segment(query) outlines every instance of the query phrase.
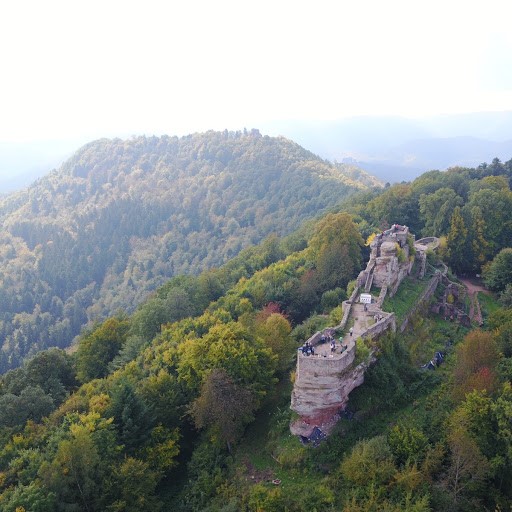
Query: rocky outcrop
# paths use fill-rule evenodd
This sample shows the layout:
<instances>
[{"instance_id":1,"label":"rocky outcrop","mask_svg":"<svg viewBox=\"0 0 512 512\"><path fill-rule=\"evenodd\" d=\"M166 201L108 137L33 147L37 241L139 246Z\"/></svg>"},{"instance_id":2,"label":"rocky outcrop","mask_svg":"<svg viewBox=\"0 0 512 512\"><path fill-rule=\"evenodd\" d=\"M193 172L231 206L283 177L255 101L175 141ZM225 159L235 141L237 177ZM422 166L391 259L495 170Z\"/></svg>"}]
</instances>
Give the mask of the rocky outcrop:
<instances>
[{"instance_id":1,"label":"rocky outcrop","mask_svg":"<svg viewBox=\"0 0 512 512\"><path fill-rule=\"evenodd\" d=\"M306 355L299 351L294 386L291 399L291 408L299 416L290 424L290 429L293 434L308 438L316 426L327 435L335 425L348 402L350 393L364 382L364 375L367 368L375 359L376 345L374 344L366 361L356 362L356 339L360 337L367 340L377 338L388 330L397 331L395 314L382 311L381 307L386 294L393 295L402 281L411 271L414 259L409 254L409 237L413 238L407 227L394 225L392 228L377 236L371 245L371 255L366 269L359 274L356 287L350 298L343 303L343 317L340 325L314 334L308 341L315 349L315 355ZM370 291L372 283L381 289L379 298L372 298L372 303L368 305L358 304L359 290ZM321 343L322 338L345 331L344 337L340 338L342 345L331 352L329 343ZM420 301L428 300L433 293L441 277L437 275L431 281ZM346 331L349 318L352 323L352 333ZM427 245L419 247L424 257Z\"/></svg>"},{"instance_id":2,"label":"rocky outcrop","mask_svg":"<svg viewBox=\"0 0 512 512\"><path fill-rule=\"evenodd\" d=\"M290 424L290 430L292 434L308 437L314 428L318 426L324 433L329 434L339 419L339 414L346 406L350 392L363 383L367 364L362 363L354 367L348 366L341 375L331 366L332 372L325 372L327 367L322 367L319 373L314 373L302 379L300 385L295 387L292 396L292 408L300 417Z\"/></svg>"},{"instance_id":3,"label":"rocky outcrop","mask_svg":"<svg viewBox=\"0 0 512 512\"><path fill-rule=\"evenodd\" d=\"M365 287L365 291L369 291L372 285L378 288L386 288L391 297L393 296L402 281L411 271L413 258L410 258L408 238L415 238L410 234L407 226L400 226L395 224L389 229L376 236L370 244L371 252L369 260L366 269L362 272L358 278L358 283Z\"/></svg>"},{"instance_id":4,"label":"rocky outcrop","mask_svg":"<svg viewBox=\"0 0 512 512\"><path fill-rule=\"evenodd\" d=\"M395 314L383 312L374 305L367 310L361 304L353 305L352 313L358 318L357 328L352 336L348 334L346 338L346 348L341 353L339 347L336 352L331 353L327 345L318 344L322 336L320 332L316 333L307 341L317 348L314 356L307 356L299 352L297 363L296 379L291 399L291 408L300 417L291 424L290 429L293 434L308 437L308 433L316 426L328 434L339 418L339 414L347 405L351 391L363 383L365 370L374 358L371 352L367 361L354 365L356 357L356 339L360 337L368 340L380 336L384 331L396 329ZM362 315L373 324L368 327L363 321Z\"/></svg>"}]
</instances>

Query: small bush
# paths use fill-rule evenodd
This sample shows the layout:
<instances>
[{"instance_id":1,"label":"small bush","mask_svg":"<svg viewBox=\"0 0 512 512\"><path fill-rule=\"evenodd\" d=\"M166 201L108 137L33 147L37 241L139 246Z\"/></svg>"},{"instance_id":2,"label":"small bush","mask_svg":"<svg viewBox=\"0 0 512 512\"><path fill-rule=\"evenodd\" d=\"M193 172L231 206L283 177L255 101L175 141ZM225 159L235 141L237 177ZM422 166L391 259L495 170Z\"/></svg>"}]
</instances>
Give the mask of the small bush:
<instances>
[{"instance_id":1,"label":"small bush","mask_svg":"<svg viewBox=\"0 0 512 512\"><path fill-rule=\"evenodd\" d=\"M356 366L364 362L368 361L370 354L370 348L367 346L362 338L358 338L356 341L356 351L355 355L354 364Z\"/></svg>"},{"instance_id":2,"label":"small bush","mask_svg":"<svg viewBox=\"0 0 512 512\"><path fill-rule=\"evenodd\" d=\"M398 243L395 244L396 248L397 258L399 263L402 264L406 262L407 260L405 253L405 251L400 247Z\"/></svg>"},{"instance_id":3,"label":"small bush","mask_svg":"<svg viewBox=\"0 0 512 512\"><path fill-rule=\"evenodd\" d=\"M306 340L311 337L314 333L322 330L330 325L330 319L327 317L319 315L314 315L301 324L295 327L292 331L291 335L294 340L298 343Z\"/></svg>"},{"instance_id":4,"label":"small bush","mask_svg":"<svg viewBox=\"0 0 512 512\"><path fill-rule=\"evenodd\" d=\"M343 317L343 309L341 305L332 310L329 315L330 323L333 325L338 325L341 321Z\"/></svg>"},{"instance_id":5,"label":"small bush","mask_svg":"<svg viewBox=\"0 0 512 512\"><path fill-rule=\"evenodd\" d=\"M329 311L337 306L339 306L341 302L347 298L345 291L341 288L338 287L333 290L329 290L323 293L321 299L321 305L322 311Z\"/></svg>"},{"instance_id":6,"label":"small bush","mask_svg":"<svg viewBox=\"0 0 512 512\"><path fill-rule=\"evenodd\" d=\"M347 285L347 297L350 297L357 285L357 281L355 280L351 280Z\"/></svg>"}]
</instances>

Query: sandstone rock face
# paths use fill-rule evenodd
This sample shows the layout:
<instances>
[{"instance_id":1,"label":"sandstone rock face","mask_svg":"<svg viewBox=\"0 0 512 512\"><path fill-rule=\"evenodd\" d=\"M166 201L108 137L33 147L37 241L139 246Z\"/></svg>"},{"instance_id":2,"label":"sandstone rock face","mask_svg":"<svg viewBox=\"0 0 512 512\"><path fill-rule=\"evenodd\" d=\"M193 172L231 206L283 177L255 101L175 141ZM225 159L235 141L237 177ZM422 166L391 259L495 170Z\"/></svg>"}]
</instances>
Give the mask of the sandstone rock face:
<instances>
[{"instance_id":1,"label":"sandstone rock face","mask_svg":"<svg viewBox=\"0 0 512 512\"><path fill-rule=\"evenodd\" d=\"M344 329L349 316L354 319L353 326L354 336L347 335L347 349L341 354L332 354L315 348L315 356L306 356L301 353L298 354L296 377L291 399L291 408L300 417L290 425L291 433L308 437L315 426L328 434L339 418L339 413L346 407L350 392L364 382L364 373L369 363L364 363L354 366L357 337L372 338L379 336L388 329L396 331L396 322L394 314L381 311L379 304L374 304L369 308L357 303L357 296L360 288L367 292L373 285L393 295L402 281L411 271L412 263L409 259L408 228L404 226L393 225L390 229L378 235L371 244L371 255L366 270L362 271L357 280L357 286L349 301L346 301L342 323L337 328ZM314 347L318 343L321 333L316 333L309 341Z\"/></svg>"},{"instance_id":2,"label":"sandstone rock face","mask_svg":"<svg viewBox=\"0 0 512 512\"><path fill-rule=\"evenodd\" d=\"M330 357L326 351L319 350L315 356L305 356L299 352L298 356L296 378L291 400L291 409L299 415L299 419L291 424L290 429L293 434L307 437L313 428L317 426L324 432L328 434L339 419L339 414L347 405L350 393L364 382L364 373L369 363L364 363L354 366L356 350L355 338L351 337L346 349L342 354L337 353ZM379 321L361 331L357 331L357 335L369 339L375 338L390 329L394 331L396 327L395 315L384 313L378 310L382 317ZM363 312L363 305L358 305L354 314L358 316L361 325ZM309 339L314 343L319 337L318 333ZM372 316L377 310L366 314Z\"/></svg>"},{"instance_id":3,"label":"sandstone rock face","mask_svg":"<svg viewBox=\"0 0 512 512\"><path fill-rule=\"evenodd\" d=\"M333 408L337 410L346 399L344 392L346 386L344 382L344 370L353 363L355 356L355 342L353 342L342 355L338 354L334 357L324 356L310 356L298 355L296 380L292 396L291 408L302 417L313 417L322 416L324 410Z\"/></svg>"},{"instance_id":4,"label":"sandstone rock face","mask_svg":"<svg viewBox=\"0 0 512 512\"><path fill-rule=\"evenodd\" d=\"M304 382L300 387L295 387L292 396L292 409L298 413L300 417L289 426L292 434L308 437L315 426L319 427L324 433L329 434L339 419L339 414L346 406L350 392L364 382L364 375L367 365L361 364L344 372L342 378L333 376L329 379L320 377L321 381L314 387L312 381L308 387ZM330 381L334 388L325 389Z\"/></svg>"}]
</instances>

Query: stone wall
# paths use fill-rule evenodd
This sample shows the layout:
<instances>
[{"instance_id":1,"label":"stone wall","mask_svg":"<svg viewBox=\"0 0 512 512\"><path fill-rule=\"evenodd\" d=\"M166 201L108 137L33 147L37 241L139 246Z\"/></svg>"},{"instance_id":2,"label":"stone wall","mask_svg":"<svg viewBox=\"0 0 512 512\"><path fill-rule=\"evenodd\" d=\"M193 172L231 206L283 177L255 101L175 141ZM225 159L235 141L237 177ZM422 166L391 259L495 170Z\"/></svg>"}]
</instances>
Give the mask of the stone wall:
<instances>
[{"instance_id":1,"label":"stone wall","mask_svg":"<svg viewBox=\"0 0 512 512\"><path fill-rule=\"evenodd\" d=\"M352 365L355 359L356 347L355 340L351 342L343 354L332 357L298 355L296 379L291 399L291 408L300 416L300 420L291 424L291 432L296 435L307 435L307 430L315 426L319 426L325 431L329 430L328 425L333 423L335 417L348 401L348 394L364 381L364 370L359 369L355 374Z\"/></svg>"},{"instance_id":2,"label":"stone wall","mask_svg":"<svg viewBox=\"0 0 512 512\"><path fill-rule=\"evenodd\" d=\"M339 418L339 413L346 406L350 392L364 382L364 374L369 362L364 362L354 367L356 348L355 339L350 338L347 349L341 354L317 353L314 357L298 353L296 376L291 401L291 408L300 416L290 425L291 433L308 437L315 425L328 434ZM403 279L411 272L413 261L409 260L409 247L407 243L408 228L397 226L382 233L376 241L371 243L372 251L366 270L359 274L356 287L350 298L343 303L343 318L339 325L331 329L344 330L360 290L373 279L376 285L381 287L380 297L365 314L382 314L382 319L369 327L359 324L358 337L366 339L374 339L388 330L396 331L396 318L394 313L386 313L381 310L383 300L387 293L393 294L398 288ZM440 272L432 278L427 287L411 311L410 316L426 301L432 296L441 278ZM317 332L308 341L315 347L320 341L323 332ZM398 246L402 249L406 259L400 263L398 259ZM370 357L370 363L376 359L373 352ZM400 327L401 332L405 328L407 320Z\"/></svg>"},{"instance_id":3,"label":"stone wall","mask_svg":"<svg viewBox=\"0 0 512 512\"><path fill-rule=\"evenodd\" d=\"M312 426L318 426L327 434L337 421L339 412L346 406L350 392L364 382L364 373L368 364L363 363L354 368L353 364L356 356L356 340L352 338L343 354L306 356L299 352L297 359L296 379L291 399L291 408L299 415L299 419L291 424L290 429L293 434L307 436ZM394 313L385 313L382 319L363 332L359 336L366 339L373 339L390 329L394 332L396 328L396 321ZM319 343L322 332L317 332L309 340L313 346Z\"/></svg>"},{"instance_id":4,"label":"stone wall","mask_svg":"<svg viewBox=\"0 0 512 512\"><path fill-rule=\"evenodd\" d=\"M385 299L387 295L387 286L385 286L381 288L379 296L377 300L377 305L380 309L381 308Z\"/></svg>"},{"instance_id":5,"label":"stone wall","mask_svg":"<svg viewBox=\"0 0 512 512\"><path fill-rule=\"evenodd\" d=\"M421 306L431 298L440 282L443 275L438 271L431 279L427 287L422 294L418 299L407 315L405 319L400 326L399 332L402 332L406 329L411 317L416 313Z\"/></svg>"},{"instance_id":6,"label":"stone wall","mask_svg":"<svg viewBox=\"0 0 512 512\"><path fill-rule=\"evenodd\" d=\"M372 339L379 336L388 330L395 332L396 330L396 318L394 313L387 313L385 317L381 320L377 322L363 333L361 334L361 338L368 339Z\"/></svg>"},{"instance_id":7,"label":"stone wall","mask_svg":"<svg viewBox=\"0 0 512 512\"><path fill-rule=\"evenodd\" d=\"M342 304L343 316L341 321L339 325L334 327L336 329L344 329L349 317L351 310L352 305L356 300L358 296L359 292L359 288L360 287L356 286L353 292L348 300L343 302Z\"/></svg>"}]
</instances>

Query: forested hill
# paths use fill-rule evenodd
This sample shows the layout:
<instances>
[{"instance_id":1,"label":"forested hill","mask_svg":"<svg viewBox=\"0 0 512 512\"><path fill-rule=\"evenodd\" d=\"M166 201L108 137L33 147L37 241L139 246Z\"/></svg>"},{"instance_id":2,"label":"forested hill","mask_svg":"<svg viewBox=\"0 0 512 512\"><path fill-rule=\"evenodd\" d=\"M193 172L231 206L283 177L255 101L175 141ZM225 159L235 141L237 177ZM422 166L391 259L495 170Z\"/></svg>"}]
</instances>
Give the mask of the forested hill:
<instances>
[{"instance_id":1,"label":"forested hill","mask_svg":"<svg viewBox=\"0 0 512 512\"><path fill-rule=\"evenodd\" d=\"M130 311L151 291L175 274L192 273L222 264L245 247L258 242L273 233L280 235L290 233L305 220L326 211L352 192L378 183L356 167L332 165L286 139L261 136L256 129L249 132L210 132L182 137L140 137L129 140L99 140L86 145L58 169L25 190L4 198L0 204L1 233L0 264L0 338L3 345L0 355L0 372L18 365L25 356L50 346L66 347L88 321L122 310Z\"/></svg>"}]
</instances>

